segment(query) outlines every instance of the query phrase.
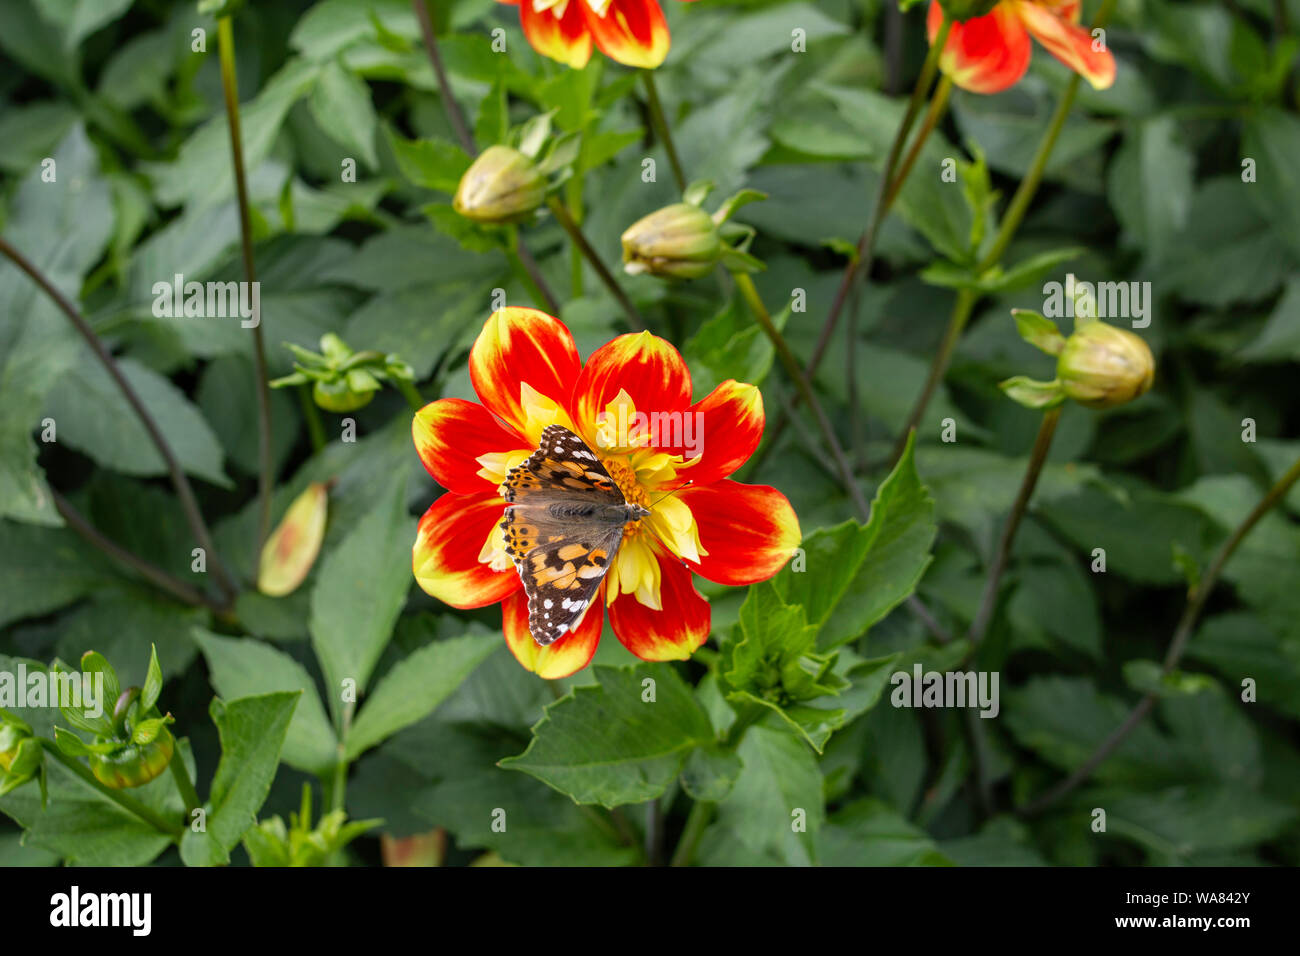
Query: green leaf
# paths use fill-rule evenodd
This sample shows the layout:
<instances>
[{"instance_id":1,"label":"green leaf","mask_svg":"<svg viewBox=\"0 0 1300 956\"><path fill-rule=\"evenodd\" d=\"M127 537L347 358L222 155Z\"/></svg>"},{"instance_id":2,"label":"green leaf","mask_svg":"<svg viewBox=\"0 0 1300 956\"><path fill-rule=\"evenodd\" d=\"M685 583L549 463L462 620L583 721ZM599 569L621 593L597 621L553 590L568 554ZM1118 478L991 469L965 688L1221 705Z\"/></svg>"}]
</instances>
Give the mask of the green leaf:
<instances>
[{"instance_id":1,"label":"green leaf","mask_svg":"<svg viewBox=\"0 0 1300 956\"><path fill-rule=\"evenodd\" d=\"M863 634L913 592L930 561L930 551L936 532L933 500L917 474L913 454L914 441L910 440L901 459L877 491L866 526L851 522L809 535L802 544L807 556L807 571L796 570L798 561L789 563L772 581L785 603L803 605L810 623L821 626L818 647L834 648Z\"/></svg>"},{"instance_id":2,"label":"green leaf","mask_svg":"<svg viewBox=\"0 0 1300 956\"><path fill-rule=\"evenodd\" d=\"M1045 381L1038 381L1025 376L1018 376L999 382L998 387L1011 399L1024 407L1034 409L1046 409L1062 403L1066 397L1059 380Z\"/></svg>"},{"instance_id":3,"label":"green leaf","mask_svg":"<svg viewBox=\"0 0 1300 956\"><path fill-rule=\"evenodd\" d=\"M460 180L471 164L471 158L458 146L441 140L429 139L409 141L394 133L390 133L390 141L402 174L416 185L452 195L457 191Z\"/></svg>"},{"instance_id":4,"label":"green leaf","mask_svg":"<svg viewBox=\"0 0 1300 956\"><path fill-rule=\"evenodd\" d=\"M1247 119L1241 149L1241 156L1256 160L1255 182L1238 184L1253 207L1269 221L1294 255L1300 256L1300 174L1293 159L1300 150L1300 119L1283 109L1271 108L1252 113Z\"/></svg>"},{"instance_id":5,"label":"green leaf","mask_svg":"<svg viewBox=\"0 0 1300 956\"><path fill-rule=\"evenodd\" d=\"M342 146L358 154L369 168L374 169L379 165L374 142L377 119L368 86L365 81L335 61L324 65L308 100L310 111L323 131Z\"/></svg>"},{"instance_id":6,"label":"green leaf","mask_svg":"<svg viewBox=\"0 0 1300 956\"><path fill-rule=\"evenodd\" d=\"M828 866L949 866L953 862L936 847L932 838L922 829L914 825L883 802L872 798L857 800L833 814L821 832L822 864Z\"/></svg>"},{"instance_id":7,"label":"green leaf","mask_svg":"<svg viewBox=\"0 0 1300 956\"><path fill-rule=\"evenodd\" d=\"M72 52L83 39L122 16L131 5L132 0L33 0L37 9L45 19L59 26L63 34L64 51Z\"/></svg>"},{"instance_id":8,"label":"green leaf","mask_svg":"<svg viewBox=\"0 0 1300 956\"><path fill-rule=\"evenodd\" d=\"M223 698L232 699L280 691L302 692L285 737L282 760L303 771L316 774L325 773L337 760L337 739L328 719L313 680L304 668L285 653L252 638L227 638L196 628L194 636L206 659L214 688Z\"/></svg>"},{"instance_id":9,"label":"green leaf","mask_svg":"<svg viewBox=\"0 0 1300 956\"><path fill-rule=\"evenodd\" d=\"M1012 309L1012 315L1016 323L1018 333L1024 341L1050 355L1059 355L1065 344L1065 337L1060 333L1056 323L1036 312L1025 309Z\"/></svg>"},{"instance_id":10,"label":"green leaf","mask_svg":"<svg viewBox=\"0 0 1300 956\"><path fill-rule=\"evenodd\" d=\"M818 835L825 818L821 775L811 752L797 736L755 725L745 733L738 749L743 769L727 799L719 804L716 824L707 831L700 850L701 862L706 863L719 852L718 842L724 842L731 836L749 850L790 865L810 865L818 862Z\"/></svg>"},{"instance_id":11,"label":"green leaf","mask_svg":"<svg viewBox=\"0 0 1300 956\"><path fill-rule=\"evenodd\" d=\"M310 632L315 650L325 676L328 701L332 710L339 711L345 679L353 681L358 697L364 691L372 671L389 640L411 584L410 542L414 540L414 523L405 512L405 474L401 475L380 494L377 504L322 561L311 597Z\"/></svg>"},{"instance_id":12,"label":"green leaf","mask_svg":"<svg viewBox=\"0 0 1300 956\"><path fill-rule=\"evenodd\" d=\"M742 762L736 753L714 746L705 746L692 751L681 774L682 787L694 801L719 802L727 797L742 769Z\"/></svg>"},{"instance_id":13,"label":"green leaf","mask_svg":"<svg viewBox=\"0 0 1300 956\"><path fill-rule=\"evenodd\" d=\"M85 352L81 363L64 375L62 387L50 395L47 412L58 424L58 440L88 455L103 466L125 474L140 476L167 475L168 469L146 429L108 372ZM117 366L150 412L185 472L226 488L232 485L223 468L223 453L217 437L200 412L183 393L165 377L129 358L117 359ZM176 321L228 321L219 319L181 319Z\"/></svg>"},{"instance_id":14,"label":"green leaf","mask_svg":"<svg viewBox=\"0 0 1300 956\"><path fill-rule=\"evenodd\" d=\"M414 652L394 666L379 682L365 701L346 738L346 757L350 761L399 730L427 716L452 694L485 658L500 647L500 637L495 634L469 634L462 637L432 643Z\"/></svg>"},{"instance_id":15,"label":"green leaf","mask_svg":"<svg viewBox=\"0 0 1300 956\"><path fill-rule=\"evenodd\" d=\"M47 525L61 524L38 463L33 431L38 427L49 436L42 414L46 396L56 383L64 387L66 372L77 364L82 345L69 322L49 297L22 270L0 268L0 391L5 397L0 407L0 516ZM13 191L4 225L4 237L50 280L54 287L76 302L86 273L99 260L112 235L114 216L109 186L100 175L97 155L80 124L74 126L48 156L54 161L56 183L44 182L42 166L33 166ZM0 16L0 37L13 27L5 21L9 11ZM7 602L0 601L0 619L7 619ZM35 41L25 34L24 45Z\"/></svg>"},{"instance_id":16,"label":"green leaf","mask_svg":"<svg viewBox=\"0 0 1300 956\"><path fill-rule=\"evenodd\" d=\"M176 161L169 164L148 164L155 183L155 198L164 208L185 204L192 212L207 209L234 194L228 126L223 112L204 124L182 144ZM322 67L294 57L270 78L253 99L240 107L240 124L244 162L251 178L269 154L290 109L314 87Z\"/></svg>"},{"instance_id":17,"label":"green leaf","mask_svg":"<svg viewBox=\"0 0 1300 956\"><path fill-rule=\"evenodd\" d=\"M209 710L221 740L221 755L207 804L206 832L185 831L180 848L182 860L189 866L223 865L229 862L229 853L249 828L256 825L257 815L269 791L279 763L280 753L300 692L286 692L239 698L228 702L215 697Z\"/></svg>"},{"instance_id":18,"label":"green leaf","mask_svg":"<svg viewBox=\"0 0 1300 956\"><path fill-rule=\"evenodd\" d=\"M1198 694L1216 685L1213 678L1200 674L1191 674L1176 670L1164 675L1161 665L1152 660L1134 659L1125 662L1122 669L1125 681L1134 690L1144 693L1155 693L1160 696Z\"/></svg>"},{"instance_id":19,"label":"green leaf","mask_svg":"<svg viewBox=\"0 0 1300 956\"><path fill-rule=\"evenodd\" d=\"M533 740L522 754L500 761L501 767L525 772L573 798L576 803L598 803L607 807L650 800L661 795L681 770L690 751L713 740L714 734L708 716L676 672L669 665L643 665L629 669L594 667L595 685L577 687L547 709L543 718L533 729Z\"/></svg>"},{"instance_id":20,"label":"green leaf","mask_svg":"<svg viewBox=\"0 0 1300 956\"><path fill-rule=\"evenodd\" d=\"M163 676L157 655L156 646L151 645L151 652L145 682L142 689L140 701L142 711L147 711L155 705L160 695L163 683Z\"/></svg>"}]
</instances>

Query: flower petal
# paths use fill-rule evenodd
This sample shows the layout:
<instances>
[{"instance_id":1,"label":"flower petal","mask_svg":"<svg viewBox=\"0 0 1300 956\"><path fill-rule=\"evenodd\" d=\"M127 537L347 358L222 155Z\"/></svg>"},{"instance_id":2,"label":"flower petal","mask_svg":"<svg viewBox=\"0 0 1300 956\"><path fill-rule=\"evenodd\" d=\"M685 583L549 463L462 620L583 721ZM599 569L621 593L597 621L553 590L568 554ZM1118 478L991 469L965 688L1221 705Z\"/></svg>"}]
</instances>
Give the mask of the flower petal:
<instances>
[{"instance_id":1,"label":"flower petal","mask_svg":"<svg viewBox=\"0 0 1300 956\"><path fill-rule=\"evenodd\" d=\"M529 43L538 53L576 69L584 68L590 57L592 49L592 38L587 28L583 13L585 6L584 0L571 0L562 6L563 13L557 17L555 12L560 6L552 6L539 11L531 0L524 0L520 5L522 29Z\"/></svg>"},{"instance_id":2,"label":"flower petal","mask_svg":"<svg viewBox=\"0 0 1300 956\"><path fill-rule=\"evenodd\" d=\"M690 507L696 519L702 544L707 554L698 562L687 562L691 568L709 580L726 585L746 585L771 578L790 558L802 539L798 519L785 496L773 488L724 480L710 485L685 489L679 495Z\"/></svg>"},{"instance_id":3,"label":"flower petal","mask_svg":"<svg viewBox=\"0 0 1300 956\"><path fill-rule=\"evenodd\" d=\"M711 610L709 604L695 589L690 569L669 555L657 555L659 565L661 610L655 610L643 604L632 595L622 595L611 604L609 610L611 625L618 640L630 651L642 660L652 661L685 660L707 640L711 626Z\"/></svg>"},{"instance_id":4,"label":"flower petal","mask_svg":"<svg viewBox=\"0 0 1300 956\"><path fill-rule=\"evenodd\" d=\"M589 357L578 378L573 394L577 422L587 433L589 441L595 441L595 424L607 405L625 390L638 415L646 415L653 434L658 433L661 440L670 440L675 429L680 432L683 424L682 413L690 404L691 384L689 371L679 352L671 343L648 332L622 334L599 348ZM615 431L635 431L634 423L628 422Z\"/></svg>"},{"instance_id":5,"label":"flower petal","mask_svg":"<svg viewBox=\"0 0 1300 956\"><path fill-rule=\"evenodd\" d=\"M488 479L479 474L483 467L477 459L481 456L506 452L527 444L521 437L506 430L482 405L457 398L443 398L430 403L417 412L412 423L413 440L422 462L432 477L443 487L457 494L465 495L480 494L492 487Z\"/></svg>"},{"instance_id":6,"label":"flower petal","mask_svg":"<svg viewBox=\"0 0 1300 956\"><path fill-rule=\"evenodd\" d=\"M761 391L753 385L727 380L718 385L708 396L691 406L687 413L689 426L682 429L683 441L663 449L682 456L688 461L700 457L696 464L678 471L679 478L700 485L710 484L727 477L748 460L760 443L765 424L765 416Z\"/></svg>"},{"instance_id":7,"label":"flower petal","mask_svg":"<svg viewBox=\"0 0 1300 956\"><path fill-rule=\"evenodd\" d=\"M987 15L970 19L962 23L954 22L940 59L940 67L959 86L974 93L989 94L999 92L1015 84L1024 74L1030 61L1031 47L1029 36L1016 11L1023 4L1001 2ZM929 41L933 42L940 28L943 14L939 3L935 0L930 6L927 23Z\"/></svg>"},{"instance_id":8,"label":"flower petal","mask_svg":"<svg viewBox=\"0 0 1300 956\"><path fill-rule=\"evenodd\" d=\"M581 7L586 20L587 27L600 50L612 59L627 66L652 69L662 64L669 50L670 38L665 18L656 0L609 0L602 14L592 8L585 2L571 2L571 6Z\"/></svg>"},{"instance_id":9,"label":"flower petal","mask_svg":"<svg viewBox=\"0 0 1300 956\"><path fill-rule=\"evenodd\" d=\"M472 495L445 494L435 501L420 520L413 550L413 572L417 582L426 593L456 608L476 608L496 603L522 586L514 568L498 571L478 560L483 544L503 517L505 502L495 491Z\"/></svg>"},{"instance_id":10,"label":"flower petal","mask_svg":"<svg viewBox=\"0 0 1300 956\"><path fill-rule=\"evenodd\" d=\"M1089 30L1072 22L1078 15L1078 4L1055 10L1035 3L1021 2L1017 6L1025 27L1050 53L1068 67L1081 75L1096 89L1107 89L1113 84L1115 77L1115 61L1108 49L1094 50L1093 39Z\"/></svg>"},{"instance_id":11,"label":"flower petal","mask_svg":"<svg viewBox=\"0 0 1300 956\"><path fill-rule=\"evenodd\" d=\"M523 403L523 385L567 409L580 366L577 350L571 333L558 319L534 309L510 307L496 312L489 318L471 350L469 362L471 381L484 406L521 434L526 436L528 415Z\"/></svg>"},{"instance_id":12,"label":"flower petal","mask_svg":"<svg viewBox=\"0 0 1300 956\"><path fill-rule=\"evenodd\" d=\"M503 632L510 650L523 667L546 679L556 679L569 676L587 666L597 649L604 621L603 600L594 599L578 628L542 648L533 639L528 628L527 596L520 590L503 601Z\"/></svg>"}]
</instances>

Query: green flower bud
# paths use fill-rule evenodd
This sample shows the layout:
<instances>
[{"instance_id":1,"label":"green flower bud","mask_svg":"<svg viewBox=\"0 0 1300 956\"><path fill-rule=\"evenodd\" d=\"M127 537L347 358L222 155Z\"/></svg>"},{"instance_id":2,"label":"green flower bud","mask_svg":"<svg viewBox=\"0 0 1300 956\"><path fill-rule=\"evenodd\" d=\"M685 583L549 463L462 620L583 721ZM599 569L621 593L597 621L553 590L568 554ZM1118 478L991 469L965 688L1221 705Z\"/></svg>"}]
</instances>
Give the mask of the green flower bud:
<instances>
[{"instance_id":1,"label":"green flower bud","mask_svg":"<svg viewBox=\"0 0 1300 956\"><path fill-rule=\"evenodd\" d=\"M1131 332L1096 320L1081 322L1067 339L1058 359L1057 377L1066 396L1087 407L1100 409L1118 406L1139 397L1150 389L1154 375L1154 358L1145 341Z\"/></svg>"},{"instance_id":2,"label":"green flower bud","mask_svg":"<svg viewBox=\"0 0 1300 956\"><path fill-rule=\"evenodd\" d=\"M528 216L545 201L547 181L542 172L521 152L503 145L493 145L483 151L461 178L452 205L460 215L479 223L500 224L516 222Z\"/></svg>"},{"instance_id":3,"label":"green flower bud","mask_svg":"<svg viewBox=\"0 0 1300 956\"><path fill-rule=\"evenodd\" d=\"M3 710L0 710L0 795L6 794L32 779L40 768L42 755L39 741L32 736L31 728L24 722Z\"/></svg>"},{"instance_id":4,"label":"green flower bud","mask_svg":"<svg viewBox=\"0 0 1300 956\"><path fill-rule=\"evenodd\" d=\"M349 387L349 382L345 378L333 381L317 381L313 386L313 400L321 408L327 411L339 413L354 411L367 405L374 397L374 390L358 392Z\"/></svg>"},{"instance_id":5,"label":"green flower bud","mask_svg":"<svg viewBox=\"0 0 1300 956\"><path fill-rule=\"evenodd\" d=\"M131 743L105 754L90 753L89 758L90 767L96 779L111 789L122 789L142 786L159 776L167 767L173 757L175 744L173 735L163 726L151 743L140 745Z\"/></svg>"},{"instance_id":6,"label":"green flower bud","mask_svg":"<svg viewBox=\"0 0 1300 956\"><path fill-rule=\"evenodd\" d=\"M990 13L1000 0L939 0L941 6L954 21L961 22Z\"/></svg>"},{"instance_id":7,"label":"green flower bud","mask_svg":"<svg viewBox=\"0 0 1300 956\"><path fill-rule=\"evenodd\" d=\"M647 273L661 277L679 279L697 278L708 274L725 250L713 218L697 206L689 203L678 203L660 209L636 222L622 234L624 269L629 275Z\"/></svg>"}]
</instances>

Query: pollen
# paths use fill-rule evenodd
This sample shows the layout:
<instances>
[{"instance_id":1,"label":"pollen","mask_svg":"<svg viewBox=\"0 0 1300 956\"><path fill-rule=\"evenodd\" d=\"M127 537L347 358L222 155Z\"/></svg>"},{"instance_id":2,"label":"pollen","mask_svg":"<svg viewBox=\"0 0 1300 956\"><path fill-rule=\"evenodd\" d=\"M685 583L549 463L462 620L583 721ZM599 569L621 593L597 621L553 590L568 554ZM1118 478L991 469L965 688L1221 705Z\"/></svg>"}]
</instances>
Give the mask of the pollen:
<instances>
[{"instance_id":1,"label":"pollen","mask_svg":"<svg viewBox=\"0 0 1300 956\"><path fill-rule=\"evenodd\" d=\"M614 460L606 460L602 462L606 470L614 481L628 503L650 508L650 498L637 480L635 472L622 462ZM641 520L626 522L624 529L625 536L632 537L641 531Z\"/></svg>"}]
</instances>

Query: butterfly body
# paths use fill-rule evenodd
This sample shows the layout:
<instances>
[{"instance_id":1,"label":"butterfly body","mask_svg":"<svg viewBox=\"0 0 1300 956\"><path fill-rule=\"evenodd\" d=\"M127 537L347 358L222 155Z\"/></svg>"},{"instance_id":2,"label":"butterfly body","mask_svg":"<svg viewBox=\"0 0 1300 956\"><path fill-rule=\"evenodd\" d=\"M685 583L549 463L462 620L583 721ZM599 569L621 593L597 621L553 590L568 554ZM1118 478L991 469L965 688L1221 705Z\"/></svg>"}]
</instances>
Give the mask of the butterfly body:
<instances>
[{"instance_id":1,"label":"butterfly body","mask_svg":"<svg viewBox=\"0 0 1300 956\"><path fill-rule=\"evenodd\" d=\"M536 452L508 473L501 489L507 505L501 526L505 536L505 549L517 568L528 600L530 632L537 644L545 646L577 627L598 592L600 584L617 553L627 526L650 514L649 509L627 500L600 460L579 436L563 426L551 425L544 430Z\"/></svg>"}]
</instances>

